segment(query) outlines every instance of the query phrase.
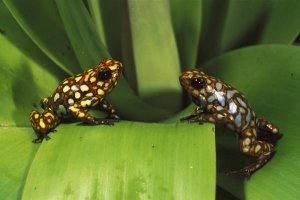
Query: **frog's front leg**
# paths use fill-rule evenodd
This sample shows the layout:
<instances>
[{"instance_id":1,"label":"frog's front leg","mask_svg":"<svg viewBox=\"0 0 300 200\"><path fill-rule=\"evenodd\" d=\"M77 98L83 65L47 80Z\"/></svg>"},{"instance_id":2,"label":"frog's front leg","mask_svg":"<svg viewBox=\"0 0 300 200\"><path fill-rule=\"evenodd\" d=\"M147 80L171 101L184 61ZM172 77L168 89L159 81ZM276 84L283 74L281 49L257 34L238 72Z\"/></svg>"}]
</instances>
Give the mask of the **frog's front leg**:
<instances>
[{"instance_id":1,"label":"frog's front leg","mask_svg":"<svg viewBox=\"0 0 300 200\"><path fill-rule=\"evenodd\" d=\"M106 99L102 99L99 104L102 110L104 110L107 114L107 116L108 114L107 119L115 119L113 120L117 121L121 118L116 114L116 111L111 104L112 103L109 103Z\"/></svg>"},{"instance_id":2,"label":"frog's front leg","mask_svg":"<svg viewBox=\"0 0 300 200\"><path fill-rule=\"evenodd\" d=\"M202 108L198 107L196 107L196 109L191 113L192 114L185 117L183 117L179 120L181 121L196 122L198 122L198 116L202 114L204 112Z\"/></svg>"},{"instance_id":3,"label":"frog's front leg","mask_svg":"<svg viewBox=\"0 0 300 200\"><path fill-rule=\"evenodd\" d=\"M34 130L38 136L39 137L31 142L35 143L39 143L42 142L44 138L47 140L51 138L48 135L48 133L54 131L54 128L59 124L60 120L56 115L51 109L46 109L41 115L38 111L34 110L30 113L30 118L31 124Z\"/></svg>"},{"instance_id":4,"label":"frog's front leg","mask_svg":"<svg viewBox=\"0 0 300 200\"><path fill-rule=\"evenodd\" d=\"M256 162L249 165L240 170L230 172L227 174L241 173L248 178L253 173L267 163L273 156L275 154L274 145L265 141L257 140L256 137L256 130L254 127L250 127L246 129L242 132L242 133L240 141L240 149L243 153L251 156L258 157Z\"/></svg>"},{"instance_id":5,"label":"frog's front leg","mask_svg":"<svg viewBox=\"0 0 300 200\"><path fill-rule=\"evenodd\" d=\"M113 120L109 119L107 119L97 118L88 113L89 108L90 108L97 105L99 103L99 99L95 97L86 97L77 102L72 106L69 107L68 110L75 118L89 124L96 125L101 125L99 124L106 125L113 125Z\"/></svg>"},{"instance_id":6,"label":"frog's front leg","mask_svg":"<svg viewBox=\"0 0 300 200\"><path fill-rule=\"evenodd\" d=\"M280 139L281 139L282 135L282 134L279 133L279 129L277 126L270 122L266 120L259 118L256 122L258 129L259 133L259 138L262 140L270 142L274 144Z\"/></svg>"}]
</instances>

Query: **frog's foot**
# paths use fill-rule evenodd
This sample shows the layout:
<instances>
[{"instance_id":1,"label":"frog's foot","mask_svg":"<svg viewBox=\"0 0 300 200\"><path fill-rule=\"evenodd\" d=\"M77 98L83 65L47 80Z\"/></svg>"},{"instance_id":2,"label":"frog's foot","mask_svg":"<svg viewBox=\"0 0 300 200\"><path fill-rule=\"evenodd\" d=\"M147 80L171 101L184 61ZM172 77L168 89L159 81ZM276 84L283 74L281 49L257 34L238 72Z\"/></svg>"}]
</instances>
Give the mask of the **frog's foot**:
<instances>
[{"instance_id":1,"label":"frog's foot","mask_svg":"<svg viewBox=\"0 0 300 200\"><path fill-rule=\"evenodd\" d=\"M247 179L249 179L253 173L259 169L265 164L275 155L276 151L272 151L269 155L263 155L259 158L258 159L256 163L253 163L241 169L233 171L227 172L226 175L234 175L241 176Z\"/></svg>"},{"instance_id":2,"label":"frog's foot","mask_svg":"<svg viewBox=\"0 0 300 200\"><path fill-rule=\"evenodd\" d=\"M30 115L30 118L31 124L38 137L38 138L32 141L35 143L36 143L43 142L41 141L45 138L46 140L51 139L46 135L50 132L52 132L59 122L59 121L56 115L49 109L47 110L46 110L41 114L37 111L33 110Z\"/></svg>"},{"instance_id":3,"label":"frog's foot","mask_svg":"<svg viewBox=\"0 0 300 200\"><path fill-rule=\"evenodd\" d=\"M38 137L31 142L36 143L41 143L44 139L47 140L52 139L46 134L37 133Z\"/></svg>"},{"instance_id":4,"label":"frog's foot","mask_svg":"<svg viewBox=\"0 0 300 200\"><path fill-rule=\"evenodd\" d=\"M275 144L280 138L281 140L282 134L279 133L279 129L277 126L270 122L266 120L259 118L256 122L258 129L258 130L260 134L258 138L258 139L266 141Z\"/></svg>"}]
</instances>

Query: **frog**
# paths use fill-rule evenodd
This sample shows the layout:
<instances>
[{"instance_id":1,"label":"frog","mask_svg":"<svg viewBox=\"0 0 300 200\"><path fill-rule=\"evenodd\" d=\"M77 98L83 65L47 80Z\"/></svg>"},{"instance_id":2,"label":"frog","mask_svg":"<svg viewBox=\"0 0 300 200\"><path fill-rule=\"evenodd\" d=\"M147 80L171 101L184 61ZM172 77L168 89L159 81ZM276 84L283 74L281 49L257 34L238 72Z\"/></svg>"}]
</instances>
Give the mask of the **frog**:
<instances>
[{"instance_id":1,"label":"frog","mask_svg":"<svg viewBox=\"0 0 300 200\"><path fill-rule=\"evenodd\" d=\"M180 75L179 80L181 85L184 89L191 97L192 101L196 106L195 110L189 115L180 119L182 121L205 123L205 122L219 124L238 134L239 140L240 152L256 159L256 161L240 169L228 172L227 174L238 174L248 178L256 171L265 165L276 153L275 146L277 142L282 136L279 130L278 126L265 119L257 117L254 111L245 96L239 91L230 85L212 76L208 75L197 68L185 71Z\"/></svg>"},{"instance_id":2,"label":"frog","mask_svg":"<svg viewBox=\"0 0 300 200\"><path fill-rule=\"evenodd\" d=\"M93 68L65 79L60 83L53 93L49 96L41 99L40 105L43 110L42 114L38 110L33 110L30 114L30 120L32 127L38 137L31 142L36 143L40 143L45 139L47 140L51 138L47 135L51 132L55 132L55 128L61 123L70 120L80 121L86 124L95 125L112 125L121 119L110 102L106 100L106 97L116 85L119 78L122 72L122 63L112 59L103 59L100 63ZM108 116L104 118L98 118L90 114L89 111L92 108L98 108L104 111Z\"/></svg>"}]
</instances>

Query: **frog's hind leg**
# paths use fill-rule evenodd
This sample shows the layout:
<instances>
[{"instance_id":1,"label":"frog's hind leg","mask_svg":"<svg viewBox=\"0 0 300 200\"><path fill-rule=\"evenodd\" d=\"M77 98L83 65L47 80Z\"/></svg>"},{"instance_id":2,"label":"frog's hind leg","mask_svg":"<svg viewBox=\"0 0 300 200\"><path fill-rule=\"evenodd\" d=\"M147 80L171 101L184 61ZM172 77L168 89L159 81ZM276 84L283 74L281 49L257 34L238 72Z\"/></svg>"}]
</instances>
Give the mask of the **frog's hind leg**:
<instances>
[{"instance_id":1,"label":"frog's hind leg","mask_svg":"<svg viewBox=\"0 0 300 200\"><path fill-rule=\"evenodd\" d=\"M269 142L273 144L277 144L276 143L283 135L279 133L279 128L275 125L268 121L263 119L257 119L256 123L257 125L259 134L258 135L258 139L261 140Z\"/></svg>"},{"instance_id":2,"label":"frog's hind leg","mask_svg":"<svg viewBox=\"0 0 300 200\"><path fill-rule=\"evenodd\" d=\"M34 110L30 113L30 118L31 124L34 130L38 136L39 137L31 142L36 143L41 143L44 138L47 140L51 138L48 135L49 132L52 132L59 122L59 121L58 117L54 114L54 112L49 109L47 110L45 110L41 115L38 111Z\"/></svg>"},{"instance_id":3,"label":"frog's hind leg","mask_svg":"<svg viewBox=\"0 0 300 200\"><path fill-rule=\"evenodd\" d=\"M265 141L261 141L256 139L256 132L255 128L248 128L242 132L242 137L240 140L240 148L243 153L254 157L258 157L256 162L249 165L240 170L230 172L227 174L241 173L247 177L248 178L253 173L264 165L271 159L275 152L273 144L269 143Z\"/></svg>"}]
</instances>

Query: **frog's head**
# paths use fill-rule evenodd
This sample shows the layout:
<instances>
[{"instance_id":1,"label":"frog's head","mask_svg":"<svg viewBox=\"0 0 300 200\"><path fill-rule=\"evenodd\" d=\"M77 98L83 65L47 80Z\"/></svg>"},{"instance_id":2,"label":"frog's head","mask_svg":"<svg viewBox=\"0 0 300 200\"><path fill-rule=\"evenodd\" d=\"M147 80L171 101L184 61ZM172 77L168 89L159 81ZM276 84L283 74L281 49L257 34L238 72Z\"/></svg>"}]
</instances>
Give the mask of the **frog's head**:
<instances>
[{"instance_id":1,"label":"frog's head","mask_svg":"<svg viewBox=\"0 0 300 200\"><path fill-rule=\"evenodd\" d=\"M94 69L94 70L96 73L97 80L98 82L98 86L99 86L105 91L106 91L110 92L117 83L117 81L122 72L122 63L118 61L110 59L103 59Z\"/></svg>"},{"instance_id":2,"label":"frog's head","mask_svg":"<svg viewBox=\"0 0 300 200\"><path fill-rule=\"evenodd\" d=\"M182 86L191 96L194 103L200 107L202 108L206 106L208 97L212 94L213 90L213 77L207 75L203 72L198 69L194 69L192 70L183 72L180 76L179 79Z\"/></svg>"}]
</instances>

